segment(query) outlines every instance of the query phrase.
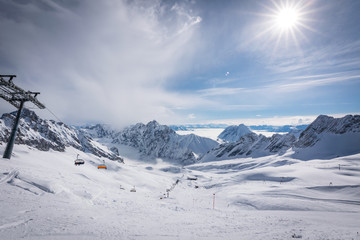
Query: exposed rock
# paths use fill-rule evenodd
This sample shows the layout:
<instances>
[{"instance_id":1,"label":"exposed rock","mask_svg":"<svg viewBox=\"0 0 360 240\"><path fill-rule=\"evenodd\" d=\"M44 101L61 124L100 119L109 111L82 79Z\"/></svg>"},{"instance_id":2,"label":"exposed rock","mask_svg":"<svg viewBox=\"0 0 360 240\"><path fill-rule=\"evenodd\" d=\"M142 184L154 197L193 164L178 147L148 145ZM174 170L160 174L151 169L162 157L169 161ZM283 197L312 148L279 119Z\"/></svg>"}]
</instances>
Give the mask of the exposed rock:
<instances>
[{"instance_id":1,"label":"exposed rock","mask_svg":"<svg viewBox=\"0 0 360 240\"><path fill-rule=\"evenodd\" d=\"M56 122L52 120L44 120L37 116L35 112L29 110L25 108L22 111L17 134L15 139L15 143L28 145L43 151L47 151L51 149L57 151L65 151L65 148L71 146L82 151L91 153L95 155L111 159L115 159L117 155L110 151L107 151L105 146L101 148L96 145L91 137L86 136L81 132L61 122ZM0 142L7 142L12 128L17 111L12 113L7 113L2 115L0 125Z\"/></svg>"}]
</instances>

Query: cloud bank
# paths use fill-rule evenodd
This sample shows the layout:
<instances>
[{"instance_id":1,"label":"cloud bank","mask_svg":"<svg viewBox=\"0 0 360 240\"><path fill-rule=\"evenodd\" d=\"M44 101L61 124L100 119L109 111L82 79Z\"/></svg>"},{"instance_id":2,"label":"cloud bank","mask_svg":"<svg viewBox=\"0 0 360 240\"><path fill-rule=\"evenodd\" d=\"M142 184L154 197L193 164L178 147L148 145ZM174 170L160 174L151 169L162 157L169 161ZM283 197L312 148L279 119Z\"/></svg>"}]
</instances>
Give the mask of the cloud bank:
<instances>
[{"instance_id":1,"label":"cloud bank","mask_svg":"<svg viewBox=\"0 0 360 240\"><path fill-rule=\"evenodd\" d=\"M202 100L195 100L193 96L180 95L164 90L168 78L177 74L187 64L180 64L191 57L196 47L196 26L201 23L201 18L193 12L189 2L148 1L91 0L87 1L34 1L12 1L0 0L0 28L2 32L0 39L0 53L1 74L18 74L15 83L27 90L41 91L38 99L62 119L77 124L88 122L106 122L120 126L135 122L156 119L166 122L177 117L173 109L188 107ZM2 101L1 110L6 111L8 107Z\"/></svg>"},{"instance_id":2,"label":"cloud bank","mask_svg":"<svg viewBox=\"0 0 360 240\"><path fill-rule=\"evenodd\" d=\"M0 74L14 74L19 75L15 82L26 90L40 91L39 99L63 121L72 124L103 122L119 126L156 119L164 124L176 124L224 119L252 119L258 115L268 118L275 116L298 116L359 112L360 60L360 30L358 10L360 6L359 1L350 0L345 3L334 1L276 1L231 0L227 1L187 0L71 0L0 0ZM280 32L274 26L274 18L281 3L296 3L301 9L301 22L294 31ZM7 112L15 109L5 102L0 101L0 112ZM38 110L41 116L47 111ZM54 118L49 114L43 117Z\"/></svg>"}]
</instances>

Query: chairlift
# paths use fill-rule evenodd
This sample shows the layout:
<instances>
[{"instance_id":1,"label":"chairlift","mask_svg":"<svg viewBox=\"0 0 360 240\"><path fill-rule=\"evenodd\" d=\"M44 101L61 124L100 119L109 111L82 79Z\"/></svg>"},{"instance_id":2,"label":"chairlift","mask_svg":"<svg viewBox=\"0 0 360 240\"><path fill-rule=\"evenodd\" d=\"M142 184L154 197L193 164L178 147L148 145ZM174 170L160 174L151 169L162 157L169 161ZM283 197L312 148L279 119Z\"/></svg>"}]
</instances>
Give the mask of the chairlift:
<instances>
[{"instance_id":1,"label":"chairlift","mask_svg":"<svg viewBox=\"0 0 360 240\"><path fill-rule=\"evenodd\" d=\"M82 159L79 159L79 154L77 154L77 157L75 161L74 160L74 164L77 166L78 165L82 165L86 162Z\"/></svg>"},{"instance_id":2,"label":"chairlift","mask_svg":"<svg viewBox=\"0 0 360 240\"><path fill-rule=\"evenodd\" d=\"M99 164L97 168L100 169L107 169L107 165L106 167L105 162L103 159L103 164Z\"/></svg>"}]
</instances>

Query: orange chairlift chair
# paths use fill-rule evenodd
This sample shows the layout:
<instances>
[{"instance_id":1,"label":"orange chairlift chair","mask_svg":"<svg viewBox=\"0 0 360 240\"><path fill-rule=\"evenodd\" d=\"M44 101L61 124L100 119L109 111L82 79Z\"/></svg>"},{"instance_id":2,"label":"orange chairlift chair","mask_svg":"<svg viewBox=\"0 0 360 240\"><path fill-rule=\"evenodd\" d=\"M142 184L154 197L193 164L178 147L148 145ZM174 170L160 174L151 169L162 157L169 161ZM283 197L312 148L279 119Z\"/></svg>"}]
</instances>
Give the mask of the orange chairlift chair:
<instances>
[{"instance_id":1,"label":"orange chairlift chair","mask_svg":"<svg viewBox=\"0 0 360 240\"><path fill-rule=\"evenodd\" d=\"M103 159L103 164L99 164L97 168L100 169L107 169L107 165L106 167L105 162Z\"/></svg>"}]
</instances>

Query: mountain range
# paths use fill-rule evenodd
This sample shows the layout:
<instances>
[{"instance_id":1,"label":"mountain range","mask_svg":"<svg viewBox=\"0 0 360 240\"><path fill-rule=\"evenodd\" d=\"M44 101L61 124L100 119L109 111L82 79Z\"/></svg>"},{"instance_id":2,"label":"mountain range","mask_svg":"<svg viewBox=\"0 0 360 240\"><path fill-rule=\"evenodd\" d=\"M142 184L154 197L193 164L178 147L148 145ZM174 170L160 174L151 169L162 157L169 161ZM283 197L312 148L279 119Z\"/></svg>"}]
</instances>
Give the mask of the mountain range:
<instances>
[{"instance_id":1,"label":"mountain range","mask_svg":"<svg viewBox=\"0 0 360 240\"><path fill-rule=\"evenodd\" d=\"M137 150L143 157L158 158L163 158L166 160L181 164L190 164L195 162L197 158L218 145L216 141L192 134L188 135L179 135L173 130L165 125L160 125L157 121L152 121L146 124L139 123L119 131L112 129L109 125L98 124L90 126L78 127L69 126L61 122L56 122L52 120L45 120L36 115L36 113L27 109L23 109L15 142L17 144L24 144L38 149L43 151L47 151L51 149L57 151L65 151L66 147L73 147L82 151L94 154L99 157L104 157L113 160L121 160L119 149L115 146L120 145L129 146ZM6 143L7 141L15 118L16 112L3 114L0 120L0 142Z\"/></svg>"},{"instance_id":2,"label":"mountain range","mask_svg":"<svg viewBox=\"0 0 360 240\"><path fill-rule=\"evenodd\" d=\"M218 146L210 151L200 159L201 162L214 161L224 159L247 157L259 157L277 154L282 155L288 152L292 157L304 160L315 159L313 158L325 159L354 154L360 152L360 115L348 115L342 118L335 118L323 115L321 115L303 131L299 130L295 130L283 135L275 134L271 137L266 137L262 135L258 135L252 132L241 136L238 141L225 143Z\"/></svg>"},{"instance_id":3,"label":"mountain range","mask_svg":"<svg viewBox=\"0 0 360 240\"><path fill-rule=\"evenodd\" d=\"M289 132L293 130L305 130L308 125L306 124L302 124L304 125L285 125L281 126L267 125L253 125L247 126L250 130L261 131L274 132L281 133L285 133ZM174 130L177 131L192 131L195 129L218 128L226 128L230 126L227 124L187 124L185 125L170 125L169 127Z\"/></svg>"},{"instance_id":4,"label":"mountain range","mask_svg":"<svg viewBox=\"0 0 360 240\"><path fill-rule=\"evenodd\" d=\"M89 137L92 137L103 143L110 143L114 149L116 144L129 146L138 150L144 157L163 158L169 161L176 162L182 164L190 164L195 162L198 156L202 155L219 144L216 141L192 134L188 135L179 135L169 127L165 125L161 125L154 120L146 124L138 123L119 131L104 129L103 125L97 125L90 127L79 128L81 131L87 133Z\"/></svg>"},{"instance_id":5,"label":"mountain range","mask_svg":"<svg viewBox=\"0 0 360 240\"><path fill-rule=\"evenodd\" d=\"M360 152L360 115L348 115L342 118L337 118L321 115L304 130L298 129L293 130L286 134L275 134L270 137L256 134L243 124L228 127L218 136L224 143L220 144L213 140L193 134L185 135L179 135L169 126L161 125L154 120L146 124L139 123L120 130L115 130L110 126L101 124L79 127L69 126L61 122L41 119L35 112L23 109L15 144L24 144L43 151L51 150L64 152L67 147L72 147L88 153L113 160L122 160L121 146L127 146L136 150L145 159L152 159L159 158L179 164L184 165L195 163L246 157L259 157L277 154L279 155L290 154L295 158L306 160L316 158L324 159L339 156L343 156ZM3 114L0 120L0 143L6 143L15 117L16 112Z\"/></svg>"}]
</instances>

